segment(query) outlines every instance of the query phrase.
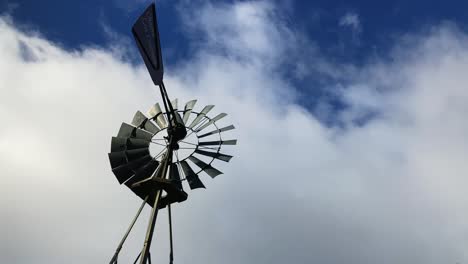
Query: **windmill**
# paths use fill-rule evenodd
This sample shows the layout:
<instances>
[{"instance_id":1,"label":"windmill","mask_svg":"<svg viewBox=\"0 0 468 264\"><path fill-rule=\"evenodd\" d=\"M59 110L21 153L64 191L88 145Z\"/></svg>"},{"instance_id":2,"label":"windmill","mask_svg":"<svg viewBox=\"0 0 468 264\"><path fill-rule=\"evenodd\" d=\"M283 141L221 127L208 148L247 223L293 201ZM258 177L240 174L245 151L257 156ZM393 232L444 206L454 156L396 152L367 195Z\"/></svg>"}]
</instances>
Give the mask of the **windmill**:
<instances>
[{"instance_id":1,"label":"windmill","mask_svg":"<svg viewBox=\"0 0 468 264\"><path fill-rule=\"evenodd\" d=\"M184 191L182 182L186 181L191 189L206 188L198 176L203 172L213 178L223 173L212 165L215 160L229 162L232 156L220 152L223 145L236 145L237 139L224 140L222 136L223 132L234 129L233 125L218 127L216 122L225 117L226 113L221 113L211 117L207 114L215 107L211 105L204 106L199 112L194 109L197 100L192 100L186 103L183 108L178 109L178 100L170 100L163 81L163 64L156 15L156 8L154 2L145 10L132 27L132 31L141 55L149 72L154 84L160 88L164 111L157 102L145 114L137 110L130 124L123 122L116 137L112 137L111 146L111 151L108 155L113 172L119 183L125 185L135 194L142 199L142 203L125 234L118 246L110 262L112 264L117 263L119 254L125 241L146 204L152 207L143 248L136 258L135 263L140 259L140 264L151 262L150 249L158 211L167 207L169 219L170 250L170 263L173 263L173 250L171 204L183 202L188 199L188 194Z\"/></svg>"}]
</instances>

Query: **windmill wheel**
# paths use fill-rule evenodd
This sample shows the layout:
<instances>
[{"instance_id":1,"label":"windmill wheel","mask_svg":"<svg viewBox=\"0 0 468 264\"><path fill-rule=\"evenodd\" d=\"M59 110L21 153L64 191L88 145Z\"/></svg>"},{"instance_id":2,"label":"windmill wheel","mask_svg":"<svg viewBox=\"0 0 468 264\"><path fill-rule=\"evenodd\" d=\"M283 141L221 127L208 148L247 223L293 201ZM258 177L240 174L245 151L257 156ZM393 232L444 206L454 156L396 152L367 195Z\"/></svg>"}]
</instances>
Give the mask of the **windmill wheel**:
<instances>
[{"instance_id":1,"label":"windmill wheel","mask_svg":"<svg viewBox=\"0 0 468 264\"><path fill-rule=\"evenodd\" d=\"M225 117L225 112L209 118L208 113L213 109L214 105L207 105L199 112L193 111L197 100L188 101L182 110L177 109L177 98L172 103L176 113L183 122L187 131L187 136L182 140L178 142L178 148L174 149L172 161L170 165L169 182L179 190L183 192L183 181L187 181L190 189L205 188L199 176L203 171L213 178L223 173L212 165L215 160L229 162L232 156L220 152L222 147L226 145L236 145L237 139L224 140L222 136L223 132L234 129L233 125L219 128L216 122ZM161 106L157 103L148 110L146 115L139 111L135 114L131 124L122 123L117 136L112 138L111 147L109 157L112 170L120 184L124 184L142 199L146 199L149 190L142 190L134 186L135 183L151 177L157 170L168 146L167 135L168 122L166 113L161 111ZM186 197L181 199L162 203L162 207L174 201L182 202ZM151 196L147 203L152 205Z\"/></svg>"}]
</instances>

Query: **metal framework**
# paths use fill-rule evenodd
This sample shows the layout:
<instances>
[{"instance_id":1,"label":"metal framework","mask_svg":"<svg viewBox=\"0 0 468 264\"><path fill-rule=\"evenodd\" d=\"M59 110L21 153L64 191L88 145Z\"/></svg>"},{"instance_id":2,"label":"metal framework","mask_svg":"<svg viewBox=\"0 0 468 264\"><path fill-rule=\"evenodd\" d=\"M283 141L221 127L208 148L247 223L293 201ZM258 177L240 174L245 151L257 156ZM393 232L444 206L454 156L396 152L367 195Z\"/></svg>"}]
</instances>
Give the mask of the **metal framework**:
<instances>
[{"instance_id":1,"label":"metal framework","mask_svg":"<svg viewBox=\"0 0 468 264\"><path fill-rule=\"evenodd\" d=\"M109 264L116 264L121 250L125 242L146 204L152 207L143 246L134 263L151 263L150 249L159 209L167 207L169 220L170 263L173 263L173 242L171 204L186 201L188 196L183 189L182 181L186 181L191 189L206 188L198 176L202 171L213 178L223 173L212 166L214 160L229 161L232 156L221 153L221 145L236 145L238 140L223 140L220 133L234 129L233 125L219 128L216 122L225 117L226 113L221 113L212 118L206 116L214 106L210 105L206 106L199 112L193 111L197 100L188 101L182 110L177 109L177 99L171 102L163 81L163 65L159 35L157 24L155 4L153 2L143 13L132 27L132 32L144 62L155 85L159 87L165 112L157 103L150 108L146 115L138 110L130 124L122 123L117 136L112 138L111 147L109 158L113 172L120 184L124 184L134 193L142 199L142 203L117 247ZM160 152L150 153L150 145L164 147ZM190 150L188 155L179 158L179 150ZM200 169L196 172L191 168L189 162ZM185 141L193 135L197 138L192 142ZM202 130L212 127L211 131L206 133ZM157 136L167 132L162 138L156 139Z\"/></svg>"}]
</instances>

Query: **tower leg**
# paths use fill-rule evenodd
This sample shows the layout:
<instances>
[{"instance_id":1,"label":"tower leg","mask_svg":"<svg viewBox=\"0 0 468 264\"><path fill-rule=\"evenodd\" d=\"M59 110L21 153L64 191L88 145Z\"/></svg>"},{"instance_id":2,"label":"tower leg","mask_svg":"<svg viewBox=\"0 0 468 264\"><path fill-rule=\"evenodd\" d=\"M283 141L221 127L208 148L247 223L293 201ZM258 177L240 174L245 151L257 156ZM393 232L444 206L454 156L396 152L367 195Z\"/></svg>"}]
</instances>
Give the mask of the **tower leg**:
<instances>
[{"instance_id":1,"label":"tower leg","mask_svg":"<svg viewBox=\"0 0 468 264\"><path fill-rule=\"evenodd\" d=\"M172 205L168 204L168 214L169 226L170 244L170 264L174 263L173 262L173 244L172 227L172 223L171 210L171 206Z\"/></svg>"},{"instance_id":2,"label":"tower leg","mask_svg":"<svg viewBox=\"0 0 468 264\"><path fill-rule=\"evenodd\" d=\"M117 264L118 255L125 241L133 227L146 203L148 196L147 196L142 203L134 218L126 232L124 236L120 242L117 248L115 253L112 258L110 262L110 264Z\"/></svg>"},{"instance_id":3,"label":"tower leg","mask_svg":"<svg viewBox=\"0 0 468 264\"><path fill-rule=\"evenodd\" d=\"M147 259L149 255L149 251L151 244L155 226L158 210L158 205L161 195L162 190L156 190L155 200L151 214L150 219L148 226L144 244L141 256L140 263L141 264L145 264Z\"/></svg>"}]
</instances>

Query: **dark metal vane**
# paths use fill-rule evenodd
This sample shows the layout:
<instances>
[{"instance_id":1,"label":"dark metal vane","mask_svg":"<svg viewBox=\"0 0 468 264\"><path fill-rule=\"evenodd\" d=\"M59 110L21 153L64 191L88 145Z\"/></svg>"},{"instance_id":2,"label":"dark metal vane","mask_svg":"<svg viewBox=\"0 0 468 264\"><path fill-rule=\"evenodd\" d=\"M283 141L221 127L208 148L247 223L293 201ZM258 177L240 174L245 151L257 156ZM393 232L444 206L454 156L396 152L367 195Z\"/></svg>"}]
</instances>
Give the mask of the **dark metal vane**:
<instances>
[{"instance_id":1,"label":"dark metal vane","mask_svg":"<svg viewBox=\"0 0 468 264\"><path fill-rule=\"evenodd\" d=\"M145 204L149 204L152 208L142 251L138 255L135 264L139 259L141 264L151 262L150 251L158 210L167 207L169 217L170 251L170 264L173 260L173 250L171 204L186 201L188 196L183 187L183 181L187 181L190 189L206 188L198 176L202 171L213 178L223 173L211 165L213 161L218 160L227 162L233 157L220 152L222 145L236 145L237 140L225 140L221 137L221 133L234 129L233 125L220 128L215 123L224 117L226 113L221 113L211 118L206 115L215 107L211 105L205 106L199 113L193 110L197 101L193 100L186 103L183 109L177 109L177 99L170 101L166 88L163 82L163 65L157 21L155 4L153 2L137 20L131 29L142 57L154 83L160 89L164 110L163 112L158 102L145 113L137 111L130 125L123 122L116 137L112 138L109 158L112 170L119 183L125 185L134 193L143 200L142 204L117 248L110 262L117 263L119 253L124 243L140 214ZM198 168L197 172L193 169L193 165Z\"/></svg>"}]
</instances>

